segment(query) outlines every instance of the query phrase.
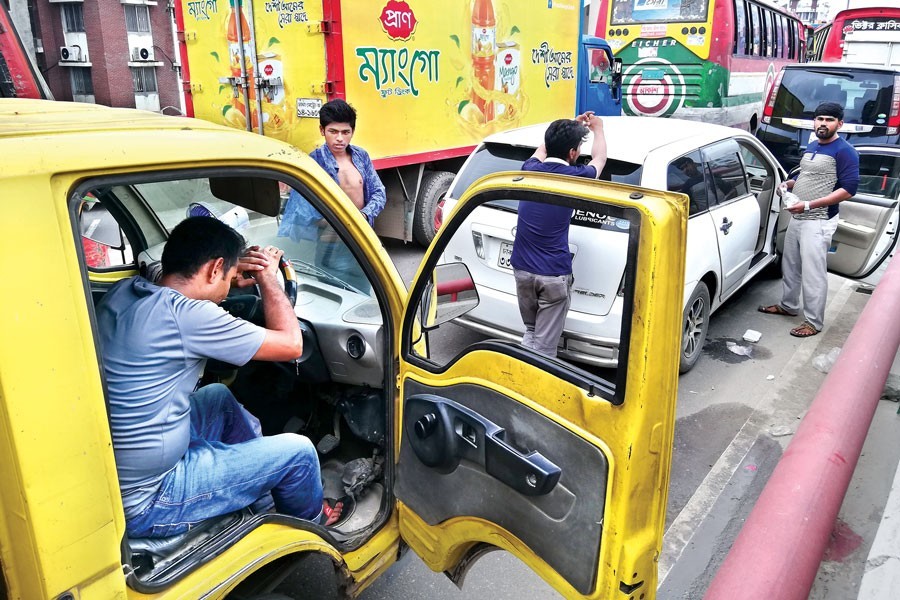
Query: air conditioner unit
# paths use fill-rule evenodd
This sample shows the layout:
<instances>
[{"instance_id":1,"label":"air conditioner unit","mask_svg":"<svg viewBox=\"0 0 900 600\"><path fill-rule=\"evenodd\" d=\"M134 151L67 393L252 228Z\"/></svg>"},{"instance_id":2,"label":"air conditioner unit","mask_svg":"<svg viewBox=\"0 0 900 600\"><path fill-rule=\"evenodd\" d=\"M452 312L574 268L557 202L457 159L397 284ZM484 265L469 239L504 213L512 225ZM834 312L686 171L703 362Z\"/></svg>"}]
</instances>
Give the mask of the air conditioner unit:
<instances>
[{"instance_id":1,"label":"air conditioner unit","mask_svg":"<svg viewBox=\"0 0 900 600\"><path fill-rule=\"evenodd\" d=\"M142 47L136 47L132 49L132 61L152 61L154 60L152 48Z\"/></svg>"},{"instance_id":2,"label":"air conditioner unit","mask_svg":"<svg viewBox=\"0 0 900 600\"><path fill-rule=\"evenodd\" d=\"M71 62L82 62L82 52L80 46L64 46L60 48L60 57L62 61Z\"/></svg>"}]
</instances>

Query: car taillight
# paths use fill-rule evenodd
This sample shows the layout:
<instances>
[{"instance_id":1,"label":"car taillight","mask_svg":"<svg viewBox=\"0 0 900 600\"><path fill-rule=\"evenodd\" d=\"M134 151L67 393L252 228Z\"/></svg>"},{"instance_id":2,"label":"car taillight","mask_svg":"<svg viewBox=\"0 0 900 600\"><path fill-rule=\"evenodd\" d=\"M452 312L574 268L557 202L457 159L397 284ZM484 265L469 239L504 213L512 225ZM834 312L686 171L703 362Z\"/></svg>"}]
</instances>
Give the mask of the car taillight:
<instances>
[{"instance_id":1,"label":"car taillight","mask_svg":"<svg viewBox=\"0 0 900 600\"><path fill-rule=\"evenodd\" d=\"M896 135L900 130L900 75L895 75L894 80L893 94L891 100L887 131L887 135Z\"/></svg>"},{"instance_id":2,"label":"car taillight","mask_svg":"<svg viewBox=\"0 0 900 600\"><path fill-rule=\"evenodd\" d=\"M767 124L771 122L771 118L773 111L778 90L779 90L784 73L783 69L777 75L769 91L764 107L762 121Z\"/></svg>"}]
</instances>

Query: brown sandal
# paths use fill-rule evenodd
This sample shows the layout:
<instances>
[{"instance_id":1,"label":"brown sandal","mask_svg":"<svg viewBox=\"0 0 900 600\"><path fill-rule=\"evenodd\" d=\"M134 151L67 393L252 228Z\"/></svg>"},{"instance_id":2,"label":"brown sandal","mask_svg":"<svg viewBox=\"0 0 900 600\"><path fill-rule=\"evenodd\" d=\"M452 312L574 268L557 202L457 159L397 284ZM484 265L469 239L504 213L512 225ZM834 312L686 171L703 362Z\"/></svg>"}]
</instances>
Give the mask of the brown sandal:
<instances>
[{"instance_id":1,"label":"brown sandal","mask_svg":"<svg viewBox=\"0 0 900 600\"><path fill-rule=\"evenodd\" d=\"M790 334L795 337L804 338L814 336L820 332L812 325L806 321L804 323L790 331Z\"/></svg>"},{"instance_id":2,"label":"brown sandal","mask_svg":"<svg viewBox=\"0 0 900 600\"><path fill-rule=\"evenodd\" d=\"M791 313L778 304L773 305L765 306L758 306L758 311L766 314L770 314L786 316L797 316L796 313Z\"/></svg>"}]
</instances>

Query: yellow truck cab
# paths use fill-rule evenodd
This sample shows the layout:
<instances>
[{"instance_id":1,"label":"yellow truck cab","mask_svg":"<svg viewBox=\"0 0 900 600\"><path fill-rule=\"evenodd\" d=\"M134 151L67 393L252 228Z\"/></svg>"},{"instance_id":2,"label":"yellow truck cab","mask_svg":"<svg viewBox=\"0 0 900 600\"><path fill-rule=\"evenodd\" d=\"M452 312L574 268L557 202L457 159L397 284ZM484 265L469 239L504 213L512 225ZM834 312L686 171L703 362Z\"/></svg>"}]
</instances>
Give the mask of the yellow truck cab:
<instances>
[{"instance_id":1,"label":"yellow truck cab","mask_svg":"<svg viewBox=\"0 0 900 600\"><path fill-rule=\"evenodd\" d=\"M0 598L39 599L317 597L310 588L291 586L292 576L316 560L328 565L326 581L348 597L357 595L409 548L458 583L475 558L488 549L504 549L518 557L567 598L654 598L674 432L686 220L686 197L627 186L530 173L498 173L471 186L437 236L408 292L381 243L351 201L305 154L283 142L201 121L84 104L0 99L0 261L4 339L0 350ZM108 419L94 306L115 281L138 275L153 279L169 230L195 213L217 216L238 229L250 243L278 245L291 260L282 275L304 333L304 354L293 364L252 362L240 368L210 360L201 383L224 382L261 422L264 435L292 431L308 436L318 448L326 494L356 497L353 513L337 528L329 528L281 514L248 509L206 521L185 534L166 538L128 539ZM626 272L620 292L626 300L620 366L613 374L590 373L507 342L488 340L453 347L452 323L491 291L474 286L466 266L441 253L477 205L504 198L561 204L616 222L629 240ZM222 306L236 315L262 324L258 296L247 292L227 298ZM311 225L284 218L284 206L291 203L322 218ZM344 261L327 255L338 248Z\"/></svg>"}]
</instances>

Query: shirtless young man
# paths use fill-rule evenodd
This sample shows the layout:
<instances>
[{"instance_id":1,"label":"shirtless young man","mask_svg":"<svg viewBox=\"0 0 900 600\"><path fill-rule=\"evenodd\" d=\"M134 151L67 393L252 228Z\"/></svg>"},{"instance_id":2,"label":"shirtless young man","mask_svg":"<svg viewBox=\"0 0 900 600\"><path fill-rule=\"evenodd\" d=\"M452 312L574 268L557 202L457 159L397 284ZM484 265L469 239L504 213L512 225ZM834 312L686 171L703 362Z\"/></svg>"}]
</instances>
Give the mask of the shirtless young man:
<instances>
[{"instance_id":1,"label":"shirtless young man","mask_svg":"<svg viewBox=\"0 0 900 600\"><path fill-rule=\"evenodd\" d=\"M325 144L315 149L310 155L333 179L343 190L371 225L384 207L386 199L385 189L366 151L350 144L356 126L356 111L343 100L333 100L323 105L320 111L320 130L325 139ZM291 190L277 234L299 244L303 240L315 242L313 263L362 291L370 291L370 284L358 262L333 228L312 205L297 190ZM287 253L297 258L303 258L303 250Z\"/></svg>"},{"instance_id":2,"label":"shirtless young man","mask_svg":"<svg viewBox=\"0 0 900 600\"><path fill-rule=\"evenodd\" d=\"M386 201L385 189L377 173L367 152L361 148L350 144L356 125L356 110L343 100L332 100L321 107L320 114L320 131L325 139L325 144L317 148L311 153L311 157L334 179L368 220L370 225L374 225L374 220L383 209Z\"/></svg>"}]
</instances>

